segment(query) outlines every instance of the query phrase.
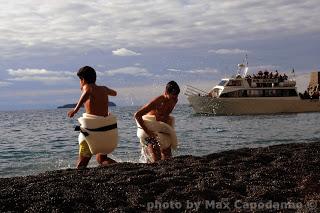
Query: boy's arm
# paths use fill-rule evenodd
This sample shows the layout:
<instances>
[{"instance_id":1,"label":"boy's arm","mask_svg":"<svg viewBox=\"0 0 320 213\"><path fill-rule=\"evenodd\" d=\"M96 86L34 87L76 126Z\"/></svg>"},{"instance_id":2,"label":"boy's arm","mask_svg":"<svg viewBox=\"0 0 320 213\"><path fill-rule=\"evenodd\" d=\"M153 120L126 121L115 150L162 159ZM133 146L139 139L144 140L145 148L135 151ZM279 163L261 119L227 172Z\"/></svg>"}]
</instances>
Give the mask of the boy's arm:
<instances>
[{"instance_id":1,"label":"boy's arm","mask_svg":"<svg viewBox=\"0 0 320 213\"><path fill-rule=\"evenodd\" d=\"M111 89L107 87L105 87L106 89L107 95L112 96L116 96L117 94L117 92L116 91Z\"/></svg>"},{"instance_id":2,"label":"boy's arm","mask_svg":"<svg viewBox=\"0 0 320 213\"><path fill-rule=\"evenodd\" d=\"M87 100L88 100L90 94L89 87L85 86L81 89L83 89L83 93L82 93L78 102L75 108L71 110L68 112L68 116L71 118L72 117L78 112L81 107L85 102Z\"/></svg>"},{"instance_id":3,"label":"boy's arm","mask_svg":"<svg viewBox=\"0 0 320 213\"><path fill-rule=\"evenodd\" d=\"M154 139L157 135L152 131L147 128L144 123L142 116L146 114L152 110L155 110L157 105L159 104L161 100L161 96L158 97L143 107L138 111L134 114L134 116L137 121L141 127L146 133L149 137L154 137Z\"/></svg>"}]
</instances>

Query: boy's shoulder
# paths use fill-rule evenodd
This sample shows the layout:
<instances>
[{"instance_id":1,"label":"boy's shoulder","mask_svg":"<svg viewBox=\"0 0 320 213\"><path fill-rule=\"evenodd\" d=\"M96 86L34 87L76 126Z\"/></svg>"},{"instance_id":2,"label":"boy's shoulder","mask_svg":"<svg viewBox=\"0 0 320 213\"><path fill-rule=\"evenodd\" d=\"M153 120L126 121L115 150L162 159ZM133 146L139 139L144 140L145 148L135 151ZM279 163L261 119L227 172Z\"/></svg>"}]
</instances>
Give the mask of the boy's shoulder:
<instances>
[{"instance_id":1,"label":"boy's shoulder","mask_svg":"<svg viewBox=\"0 0 320 213\"><path fill-rule=\"evenodd\" d=\"M165 96L163 95L159 95L161 96L156 96L158 97L154 98L152 102L160 102L164 100L165 100Z\"/></svg>"},{"instance_id":2,"label":"boy's shoulder","mask_svg":"<svg viewBox=\"0 0 320 213\"><path fill-rule=\"evenodd\" d=\"M90 84L84 84L82 88L84 91L91 91L92 89L92 85Z\"/></svg>"},{"instance_id":3,"label":"boy's shoulder","mask_svg":"<svg viewBox=\"0 0 320 213\"><path fill-rule=\"evenodd\" d=\"M108 91L110 89L106 86L102 85L96 85L94 86L100 90Z\"/></svg>"}]
</instances>

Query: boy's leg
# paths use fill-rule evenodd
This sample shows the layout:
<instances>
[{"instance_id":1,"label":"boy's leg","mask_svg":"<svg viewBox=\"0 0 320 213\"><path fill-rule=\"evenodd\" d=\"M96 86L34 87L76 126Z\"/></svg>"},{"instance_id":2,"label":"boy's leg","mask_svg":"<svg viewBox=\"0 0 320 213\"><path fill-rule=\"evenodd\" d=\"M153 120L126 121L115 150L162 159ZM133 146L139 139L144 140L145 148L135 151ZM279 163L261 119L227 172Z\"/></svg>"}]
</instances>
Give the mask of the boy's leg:
<instances>
[{"instance_id":1,"label":"boy's leg","mask_svg":"<svg viewBox=\"0 0 320 213\"><path fill-rule=\"evenodd\" d=\"M96 158L97 162L101 165L109 165L114 163L118 163L116 161L108 157L107 158L107 154L103 154L99 153L96 155Z\"/></svg>"},{"instance_id":2,"label":"boy's leg","mask_svg":"<svg viewBox=\"0 0 320 213\"><path fill-rule=\"evenodd\" d=\"M91 158L92 157L83 156L79 155L79 157L77 165L77 169L82 169L86 168Z\"/></svg>"},{"instance_id":3,"label":"boy's leg","mask_svg":"<svg viewBox=\"0 0 320 213\"><path fill-rule=\"evenodd\" d=\"M151 163L153 163L161 159L161 156L160 147L158 143L159 142L156 142L152 143L148 143L147 148L147 154L149 155Z\"/></svg>"},{"instance_id":4,"label":"boy's leg","mask_svg":"<svg viewBox=\"0 0 320 213\"><path fill-rule=\"evenodd\" d=\"M170 147L166 149L162 149L161 152L161 160L171 159L170 158L172 157L171 146Z\"/></svg>"},{"instance_id":5,"label":"boy's leg","mask_svg":"<svg viewBox=\"0 0 320 213\"><path fill-rule=\"evenodd\" d=\"M90 160L92 155L90 151L89 147L86 141L85 140L81 142L79 146L79 157L77 165L77 169L81 169L86 168Z\"/></svg>"}]
</instances>

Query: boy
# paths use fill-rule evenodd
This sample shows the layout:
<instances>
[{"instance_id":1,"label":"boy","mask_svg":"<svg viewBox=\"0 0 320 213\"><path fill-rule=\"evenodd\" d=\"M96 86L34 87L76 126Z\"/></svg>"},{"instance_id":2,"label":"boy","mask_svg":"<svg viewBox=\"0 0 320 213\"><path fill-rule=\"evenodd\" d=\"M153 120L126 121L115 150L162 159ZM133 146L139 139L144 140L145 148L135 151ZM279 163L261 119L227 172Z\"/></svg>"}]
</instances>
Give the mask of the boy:
<instances>
[{"instance_id":1,"label":"boy","mask_svg":"<svg viewBox=\"0 0 320 213\"><path fill-rule=\"evenodd\" d=\"M84 104L85 110L87 114L99 116L103 116L105 117L109 115L108 110L108 96L116 96L117 92L107 87L103 86L99 86L95 84L96 80L96 73L93 68L88 66L83 66L85 67L80 68L77 74L80 80L80 88L82 93L76 107L68 112L68 116L71 118L79 111L80 107ZM88 145L85 140L79 144L79 159L77 164L77 168L85 168L88 164L92 156ZM112 159L108 157L104 154L98 154L96 156L97 162L102 165L106 165L117 162Z\"/></svg>"},{"instance_id":2,"label":"boy","mask_svg":"<svg viewBox=\"0 0 320 213\"><path fill-rule=\"evenodd\" d=\"M138 111L134 115L141 128L143 129L148 136L145 140L145 147L146 153L150 159L151 164L152 163L161 159L163 160L171 157L172 155L171 151L171 147L165 149L161 149L159 142L157 140L157 134L146 127L143 120L142 115L154 115L157 121L161 121L170 125L171 126L173 125L173 121L170 118L170 114L174 108L178 100L178 96L180 92L180 89L178 85L175 81L170 81L166 86L165 93L159 96L143 107Z\"/></svg>"}]
</instances>

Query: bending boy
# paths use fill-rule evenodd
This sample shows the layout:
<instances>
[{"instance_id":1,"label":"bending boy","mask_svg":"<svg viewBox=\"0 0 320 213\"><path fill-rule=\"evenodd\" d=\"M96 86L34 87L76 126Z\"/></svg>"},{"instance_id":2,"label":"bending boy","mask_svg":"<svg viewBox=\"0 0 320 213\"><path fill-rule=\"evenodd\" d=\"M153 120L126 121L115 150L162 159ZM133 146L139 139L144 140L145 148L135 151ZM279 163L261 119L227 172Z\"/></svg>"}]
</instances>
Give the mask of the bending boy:
<instances>
[{"instance_id":1,"label":"bending boy","mask_svg":"<svg viewBox=\"0 0 320 213\"><path fill-rule=\"evenodd\" d=\"M80 80L80 88L82 93L76 107L68 112L68 116L71 118L79 111L80 107L84 104L85 110L87 114L98 117L106 117L109 115L108 108L108 96L116 96L117 92L105 86L99 86L95 84L96 80L96 73L93 67L85 66L80 68L77 74ZM92 154L86 141L84 137L84 140L79 141L79 157L77 165L77 168L85 168L88 164L92 156ZM102 165L112 164L116 162L105 154L99 152L96 156L97 162ZM108 138L105 139L108 140Z\"/></svg>"},{"instance_id":2,"label":"bending boy","mask_svg":"<svg viewBox=\"0 0 320 213\"><path fill-rule=\"evenodd\" d=\"M147 135L148 137L144 138L142 150L146 152L148 163L152 163L161 159L164 160L172 157L171 149L171 145L167 148L161 147L161 141L159 141L159 135L146 126L146 124L143 118L144 115L149 115L154 116L156 121L160 121L165 123L173 127L173 120L170 116L170 114L174 108L178 100L178 96L180 92L180 89L178 85L175 81L170 81L166 86L165 93L157 97L146 105L144 106L138 111L134 115L137 122Z\"/></svg>"}]
</instances>

